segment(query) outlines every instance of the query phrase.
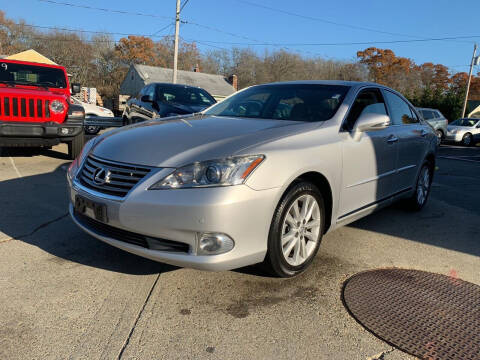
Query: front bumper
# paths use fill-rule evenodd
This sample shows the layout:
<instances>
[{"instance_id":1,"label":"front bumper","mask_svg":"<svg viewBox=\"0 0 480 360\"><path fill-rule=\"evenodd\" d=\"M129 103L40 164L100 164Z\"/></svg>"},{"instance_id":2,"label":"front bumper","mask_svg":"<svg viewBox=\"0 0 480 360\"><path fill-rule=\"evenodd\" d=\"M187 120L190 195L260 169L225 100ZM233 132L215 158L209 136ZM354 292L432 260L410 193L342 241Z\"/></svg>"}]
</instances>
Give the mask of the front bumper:
<instances>
[{"instance_id":1,"label":"front bumper","mask_svg":"<svg viewBox=\"0 0 480 360\"><path fill-rule=\"evenodd\" d=\"M100 240L129 252L154 260L177 266L216 271L233 269L262 262L267 250L267 241L271 221L278 197L278 189L256 191L245 185L226 187L170 190L147 190L150 180L138 185L121 201L93 194L74 181L72 185L70 181L70 214L75 223L86 232ZM155 250L126 242L113 236L107 236L81 221L72 208L77 194L107 206L108 226L137 234L188 244L188 251L183 253ZM226 234L234 240L235 244L234 248L226 253L218 255L196 255L198 234L203 232L217 232Z\"/></svg>"},{"instance_id":2,"label":"front bumper","mask_svg":"<svg viewBox=\"0 0 480 360\"><path fill-rule=\"evenodd\" d=\"M457 142L461 142L463 138L463 133L455 133L447 132L446 137L445 135L445 139L446 141Z\"/></svg>"},{"instance_id":3,"label":"front bumper","mask_svg":"<svg viewBox=\"0 0 480 360\"><path fill-rule=\"evenodd\" d=\"M51 122L30 122L2 121L0 118L0 146L26 146L55 145L61 142L69 141L83 131L83 118L77 118L73 119L67 118L65 122L61 123ZM61 130L66 128L68 133L64 134Z\"/></svg>"}]
</instances>

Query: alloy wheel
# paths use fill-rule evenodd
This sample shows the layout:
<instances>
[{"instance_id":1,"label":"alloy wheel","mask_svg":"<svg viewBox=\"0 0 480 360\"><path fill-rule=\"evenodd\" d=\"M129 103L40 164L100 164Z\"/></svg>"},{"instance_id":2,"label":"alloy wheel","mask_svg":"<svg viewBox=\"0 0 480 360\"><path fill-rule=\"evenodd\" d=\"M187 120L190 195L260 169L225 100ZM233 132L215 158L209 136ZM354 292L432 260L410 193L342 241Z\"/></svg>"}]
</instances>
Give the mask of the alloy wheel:
<instances>
[{"instance_id":1,"label":"alloy wheel","mask_svg":"<svg viewBox=\"0 0 480 360\"><path fill-rule=\"evenodd\" d=\"M294 266L299 266L306 262L315 250L319 237L321 226L321 217L320 208L318 203L314 196L310 195L302 195L294 200L287 212L282 224L281 241L281 245L283 256L289 265Z\"/></svg>"},{"instance_id":2,"label":"alloy wheel","mask_svg":"<svg viewBox=\"0 0 480 360\"><path fill-rule=\"evenodd\" d=\"M430 186L430 174L428 166L424 166L421 171L417 184L417 190L416 188L417 197L417 201L419 205L423 205L425 202L427 198Z\"/></svg>"}]
</instances>

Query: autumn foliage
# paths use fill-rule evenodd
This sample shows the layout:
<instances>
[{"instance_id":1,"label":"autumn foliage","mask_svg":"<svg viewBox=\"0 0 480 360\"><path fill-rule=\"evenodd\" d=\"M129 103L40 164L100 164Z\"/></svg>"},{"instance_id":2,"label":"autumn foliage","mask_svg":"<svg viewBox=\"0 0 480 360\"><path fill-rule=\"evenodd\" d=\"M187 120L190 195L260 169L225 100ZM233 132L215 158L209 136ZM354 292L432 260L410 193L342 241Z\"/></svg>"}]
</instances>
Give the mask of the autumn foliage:
<instances>
[{"instance_id":1,"label":"autumn foliage","mask_svg":"<svg viewBox=\"0 0 480 360\"><path fill-rule=\"evenodd\" d=\"M451 73L446 66L429 62L418 65L411 59L397 56L392 50L372 47L357 52L357 61L344 61L304 56L286 49L258 52L250 48L237 48L212 50L201 53L194 42L188 42L181 39L179 49L178 69L191 71L197 64L202 72L220 74L227 77L233 74L237 75L239 88L269 82L295 80L341 80L372 81L392 87L405 95L417 106L438 108L450 119L457 118L460 114L468 75L464 73ZM65 66L72 76L72 80L91 87L96 87L103 96L116 97L129 66L135 63L165 67L173 67L173 36L166 36L157 41L145 36L128 36L116 41L109 34L98 34L88 37L82 32L56 30L50 31L40 31L23 23L8 19L0 9L0 54L6 55L33 48L54 61ZM471 88L472 98L480 100L480 76L474 76Z\"/></svg>"},{"instance_id":2,"label":"autumn foliage","mask_svg":"<svg viewBox=\"0 0 480 360\"><path fill-rule=\"evenodd\" d=\"M418 65L411 59L396 56L392 50L372 47L356 53L360 63L366 66L370 79L375 82L391 87L399 91L409 98L416 106L438 108L451 120L460 117L467 82L468 74L463 72L451 74L446 66L429 62ZM472 78L470 97L472 99L480 98L480 74Z\"/></svg>"}]
</instances>

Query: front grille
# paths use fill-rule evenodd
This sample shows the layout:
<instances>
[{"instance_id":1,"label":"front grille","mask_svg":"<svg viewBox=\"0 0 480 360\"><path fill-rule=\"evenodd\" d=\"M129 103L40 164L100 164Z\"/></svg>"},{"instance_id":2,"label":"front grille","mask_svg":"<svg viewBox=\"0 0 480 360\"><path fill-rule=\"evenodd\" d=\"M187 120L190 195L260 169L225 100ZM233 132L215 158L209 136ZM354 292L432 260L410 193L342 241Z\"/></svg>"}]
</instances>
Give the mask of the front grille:
<instances>
[{"instance_id":1,"label":"front grille","mask_svg":"<svg viewBox=\"0 0 480 360\"><path fill-rule=\"evenodd\" d=\"M76 212L74 214L75 218L79 223L97 234L120 241L146 248L163 251L187 253L189 252L189 245L187 244L169 240L149 237L114 227L103 223Z\"/></svg>"},{"instance_id":2,"label":"front grille","mask_svg":"<svg viewBox=\"0 0 480 360\"><path fill-rule=\"evenodd\" d=\"M139 182L151 171L151 168L115 162L98 158L90 155L86 159L79 175L78 179L82 185L98 192L114 196L123 197ZM95 176L99 174L101 179L106 181L95 181Z\"/></svg>"},{"instance_id":3,"label":"front grille","mask_svg":"<svg viewBox=\"0 0 480 360\"><path fill-rule=\"evenodd\" d=\"M36 98L12 96L0 96L0 117L10 120L40 120L49 119L50 117L49 105L50 101L42 98Z\"/></svg>"}]
</instances>

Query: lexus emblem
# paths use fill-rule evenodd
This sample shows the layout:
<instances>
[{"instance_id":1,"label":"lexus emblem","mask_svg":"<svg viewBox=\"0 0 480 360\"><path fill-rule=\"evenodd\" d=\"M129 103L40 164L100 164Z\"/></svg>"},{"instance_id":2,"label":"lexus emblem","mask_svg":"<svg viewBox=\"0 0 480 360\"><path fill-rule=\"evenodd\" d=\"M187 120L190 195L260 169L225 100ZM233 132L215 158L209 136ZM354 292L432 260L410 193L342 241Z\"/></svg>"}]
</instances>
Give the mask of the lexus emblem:
<instances>
[{"instance_id":1,"label":"lexus emblem","mask_svg":"<svg viewBox=\"0 0 480 360\"><path fill-rule=\"evenodd\" d=\"M103 185L110 182L110 174L111 176L110 170L108 170L104 168L99 168L95 170L94 175L93 181L98 185Z\"/></svg>"}]
</instances>

